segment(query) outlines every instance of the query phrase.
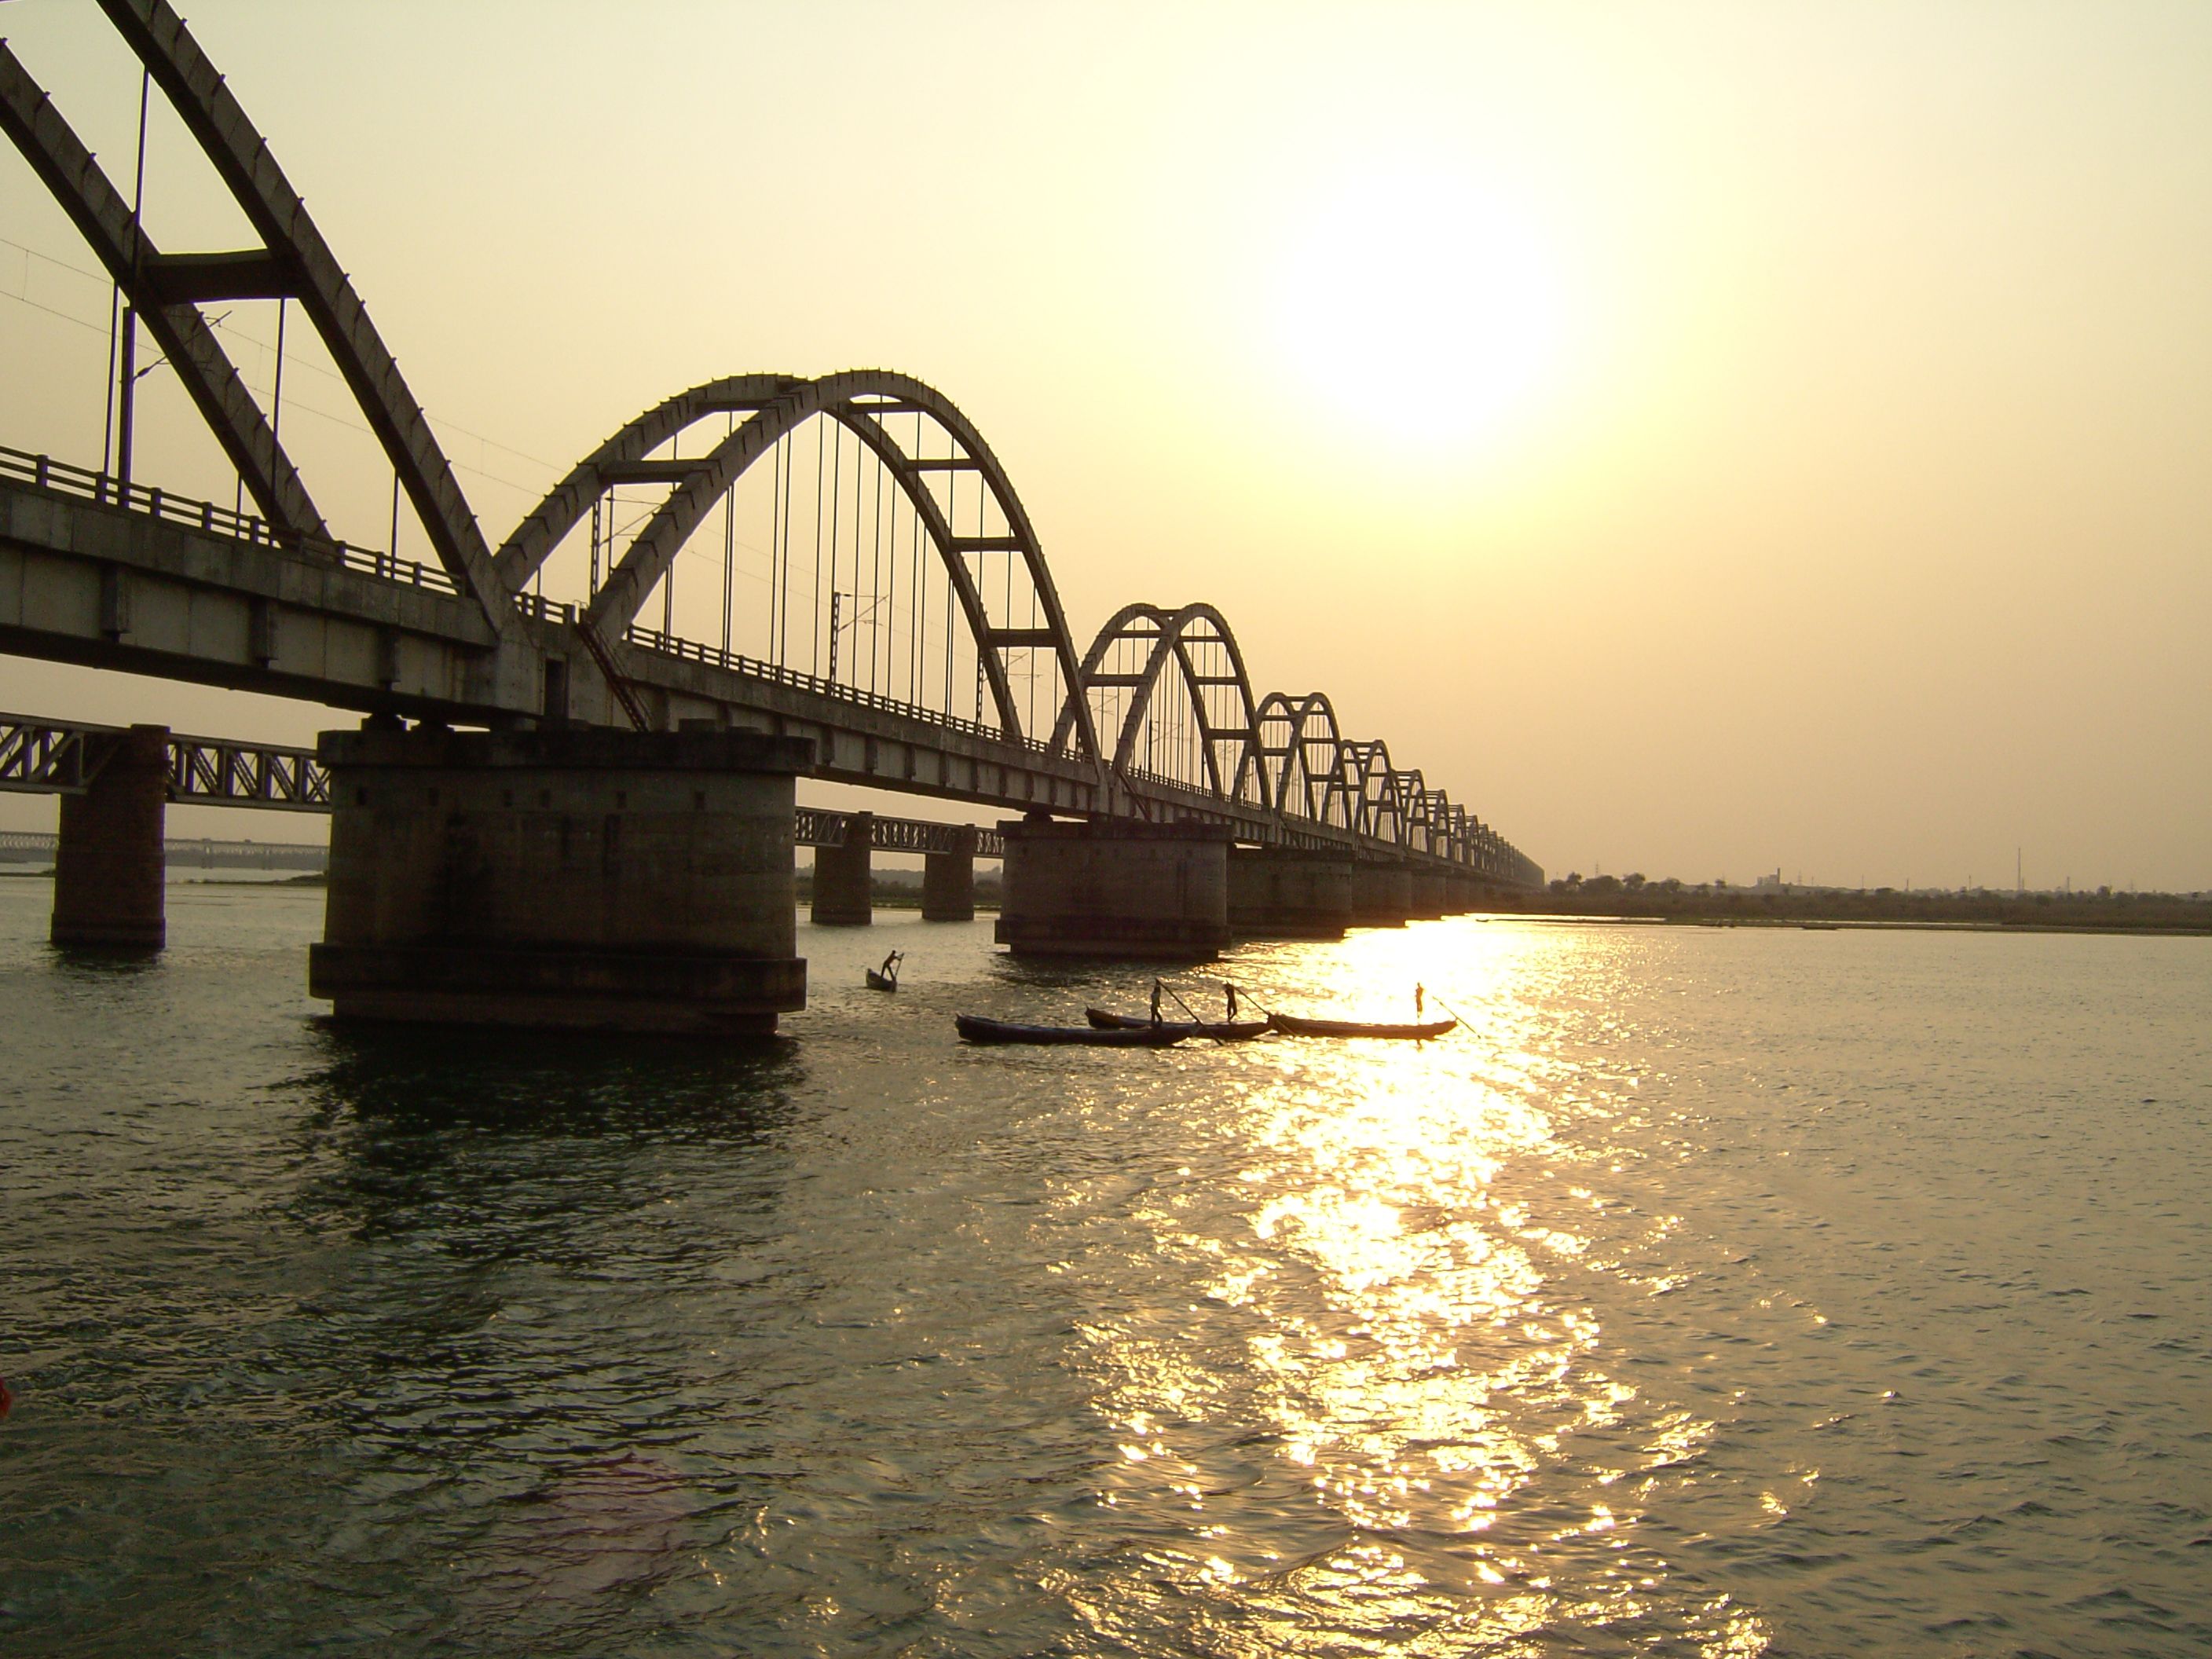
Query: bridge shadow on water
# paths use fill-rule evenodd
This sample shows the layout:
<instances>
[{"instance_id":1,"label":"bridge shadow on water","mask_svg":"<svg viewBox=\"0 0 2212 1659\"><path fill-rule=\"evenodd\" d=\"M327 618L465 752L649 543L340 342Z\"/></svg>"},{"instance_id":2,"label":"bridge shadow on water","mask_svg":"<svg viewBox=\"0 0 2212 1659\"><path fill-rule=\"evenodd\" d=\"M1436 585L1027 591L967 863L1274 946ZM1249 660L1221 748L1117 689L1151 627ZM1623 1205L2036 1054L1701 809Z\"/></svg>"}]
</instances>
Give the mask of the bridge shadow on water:
<instances>
[{"instance_id":1,"label":"bridge shadow on water","mask_svg":"<svg viewBox=\"0 0 2212 1659\"><path fill-rule=\"evenodd\" d=\"M163 949L155 945L95 945L76 944L49 944L45 946L49 960L65 978L79 981L117 981L149 973L163 966Z\"/></svg>"},{"instance_id":2,"label":"bridge shadow on water","mask_svg":"<svg viewBox=\"0 0 2212 1659\"><path fill-rule=\"evenodd\" d=\"M747 1142L768 1136L788 1116L791 1096L807 1074L798 1045L783 1041L726 1045L693 1040L464 1027L415 1027L315 1023L324 1063L289 1083L327 1118L347 1116L400 1135L460 1133L568 1139L616 1135L646 1139Z\"/></svg>"},{"instance_id":3,"label":"bridge shadow on water","mask_svg":"<svg viewBox=\"0 0 2212 1659\"><path fill-rule=\"evenodd\" d=\"M284 1206L295 1224L331 1241L411 1241L447 1266L412 1260L402 1278L416 1285L413 1304L380 1304L379 1318L413 1327L457 1293L464 1320L478 1317L476 1287L447 1279L463 1263L524 1262L599 1277L611 1248L627 1257L640 1248L629 1231L638 1218L671 1199L706 1198L732 1223L775 1212L788 1171L783 1148L803 1068L787 1044L738 1049L534 1032L323 1026L317 1035L322 1060L275 1087L307 1108L292 1127L294 1154L307 1174Z\"/></svg>"}]
</instances>

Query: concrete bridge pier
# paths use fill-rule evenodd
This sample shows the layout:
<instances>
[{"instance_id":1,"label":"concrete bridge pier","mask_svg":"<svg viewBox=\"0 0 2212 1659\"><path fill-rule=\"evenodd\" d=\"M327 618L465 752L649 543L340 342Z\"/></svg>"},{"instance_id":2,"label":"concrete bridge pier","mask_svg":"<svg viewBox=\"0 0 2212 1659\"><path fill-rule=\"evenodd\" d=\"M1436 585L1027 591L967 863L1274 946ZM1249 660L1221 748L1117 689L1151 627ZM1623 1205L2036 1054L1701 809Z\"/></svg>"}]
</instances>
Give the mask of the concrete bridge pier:
<instances>
[{"instance_id":1,"label":"concrete bridge pier","mask_svg":"<svg viewBox=\"0 0 2212 1659\"><path fill-rule=\"evenodd\" d=\"M810 918L816 925L866 926L872 923L872 851L873 813L860 812L847 816L844 837L838 846L816 848Z\"/></svg>"},{"instance_id":2,"label":"concrete bridge pier","mask_svg":"<svg viewBox=\"0 0 2212 1659\"><path fill-rule=\"evenodd\" d=\"M1003 823L1005 895L994 938L1018 956L1073 956L1192 961L1212 959L1229 941L1228 872L1231 833L1225 826L1190 823L1063 822L1033 819Z\"/></svg>"},{"instance_id":3,"label":"concrete bridge pier","mask_svg":"<svg viewBox=\"0 0 2212 1659\"><path fill-rule=\"evenodd\" d=\"M1446 913L1447 900L1446 877L1439 870L1417 869L1411 872L1411 900L1408 914L1413 919L1427 920L1441 919Z\"/></svg>"},{"instance_id":4,"label":"concrete bridge pier","mask_svg":"<svg viewBox=\"0 0 2212 1659\"><path fill-rule=\"evenodd\" d=\"M1352 896L1351 926L1387 927L1404 926L1412 912L1412 879L1410 871L1402 865L1362 861L1353 866L1352 885Z\"/></svg>"},{"instance_id":5,"label":"concrete bridge pier","mask_svg":"<svg viewBox=\"0 0 2212 1659\"><path fill-rule=\"evenodd\" d=\"M794 777L811 763L810 742L742 731L638 732L578 727L476 733L421 727L324 733L319 753L330 769L333 811L325 939L310 949L309 994L331 1000L337 1018L741 1036L772 1035L779 1012L805 1006L805 961L795 956Z\"/></svg>"},{"instance_id":6,"label":"concrete bridge pier","mask_svg":"<svg viewBox=\"0 0 2212 1659\"><path fill-rule=\"evenodd\" d=\"M1231 847L1228 864L1229 923L1235 933L1257 937L1335 939L1353 922L1355 864L1349 859L1289 848Z\"/></svg>"},{"instance_id":7,"label":"concrete bridge pier","mask_svg":"<svg viewBox=\"0 0 2212 1659\"><path fill-rule=\"evenodd\" d=\"M975 916L975 830L969 828L955 832L953 849L926 853L924 860L921 915L925 921L969 921Z\"/></svg>"},{"instance_id":8,"label":"concrete bridge pier","mask_svg":"<svg viewBox=\"0 0 2212 1659\"><path fill-rule=\"evenodd\" d=\"M137 724L113 737L112 749L83 793L61 796L50 938L56 945L138 950L159 949L165 944L165 817L168 787L167 727Z\"/></svg>"}]
</instances>

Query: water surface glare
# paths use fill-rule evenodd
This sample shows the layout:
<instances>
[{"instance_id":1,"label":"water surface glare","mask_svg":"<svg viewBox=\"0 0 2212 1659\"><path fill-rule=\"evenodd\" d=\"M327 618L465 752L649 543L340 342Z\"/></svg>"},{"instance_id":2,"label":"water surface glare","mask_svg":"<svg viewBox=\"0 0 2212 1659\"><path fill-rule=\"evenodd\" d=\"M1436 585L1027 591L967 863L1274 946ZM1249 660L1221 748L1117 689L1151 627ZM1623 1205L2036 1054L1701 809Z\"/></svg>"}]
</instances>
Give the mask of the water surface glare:
<instances>
[{"instance_id":1,"label":"water surface glare","mask_svg":"<svg viewBox=\"0 0 2212 1659\"><path fill-rule=\"evenodd\" d=\"M963 1049L951 1012L1079 1020L1086 1000L1142 1007L1135 969L1018 967L991 951L988 923L801 931L812 1006L765 1050L455 1034L348 1036L313 1023L303 963L322 906L312 890L173 887L171 951L137 966L58 956L43 944L47 884L0 880L0 1366L19 1398L0 1430L0 1637L21 1654L946 1655L2205 1654L2212 1622L2212 940L1442 922L1318 944L1241 945L1224 969L1268 1004L1407 1016L1417 978L1468 1024L1422 1047L1279 1039L1149 1052ZM900 994L859 989L862 964L909 951Z\"/></svg>"}]
</instances>

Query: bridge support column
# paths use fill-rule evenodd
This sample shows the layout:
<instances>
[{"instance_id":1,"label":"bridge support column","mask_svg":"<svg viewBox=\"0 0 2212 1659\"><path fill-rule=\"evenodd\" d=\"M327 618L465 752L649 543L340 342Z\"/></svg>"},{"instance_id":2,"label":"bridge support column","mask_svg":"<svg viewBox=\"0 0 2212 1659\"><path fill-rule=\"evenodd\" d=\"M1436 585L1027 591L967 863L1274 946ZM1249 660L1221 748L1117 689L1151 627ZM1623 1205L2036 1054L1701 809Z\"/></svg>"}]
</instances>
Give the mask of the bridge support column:
<instances>
[{"instance_id":1,"label":"bridge support column","mask_svg":"<svg viewBox=\"0 0 2212 1659\"><path fill-rule=\"evenodd\" d=\"M1412 912L1412 884L1410 872L1404 866L1361 861L1353 867L1352 925L1361 927L1403 927Z\"/></svg>"},{"instance_id":2,"label":"bridge support column","mask_svg":"<svg viewBox=\"0 0 2212 1659\"><path fill-rule=\"evenodd\" d=\"M867 926L872 922L872 852L873 815L866 811L847 815L843 841L836 846L815 848L810 920L817 925Z\"/></svg>"},{"instance_id":3,"label":"bridge support column","mask_svg":"<svg viewBox=\"0 0 2212 1659\"><path fill-rule=\"evenodd\" d=\"M811 763L808 742L738 731L653 732L572 727L531 732L359 731L322 735L334 806L325 939L310 951L309 988L342 1018L744 1036L773 1034L778 1012L805 1006L805 961L795 956L793 826L795 775Z\"/></svg>"},{"instance_id":4,"label":"bridge support column","mask_svg":"<svg viewBox=\"0 0 2212 1659\"><path fill-rule=\"evenodd\" d=\"M164 832L168 779L167 728L138 724L114 736L110 754L82 793L61 796L50 938L54 945L142 950L162 947L166 935Z\"/></svg>"},{"instance_id":5,"label":"bridge support column","mask_svg":"<svg viewBox=\"0 0 2212 1659\"><path fill-rule=\"evenodd\" d=\"M1073 956L1190 961L1211 959L1228 943L1228 857L1232 833L1224 826L1204 824L1026 821L1003 823L1005 896L994 937L1018 956Z\"/></svg>"},{"instance_id":6,"label":"bridge support column","mask_svg":"<svg viewBox=\"0 0 2212 1659\"><path fill-rule=\"evenodd\" d=\"M1447 878L1442 872L1427 869L1416 869L1411 872L1411 902L1408 912L1412 918L1425 920L1441 919L1447 912Z\"/></svg>"},{"instance_id":7,"label":"bridge support column","mask_svg":"<svg viewBox=\"0 0 2212 1659\"><path fill-rule=\"evenodd\" d=\"M1228 858L1229 922L1236 933L1259 937L1335 939L1352 924L1354 909L1354 864L1350 859L1285 848L1233 847Z\"/></svg>"},{"instance_id":8,"label":"bridge support column","mask_svg":"<svg viewBox=\"0 0 2212 1659\"><path fill-rule=\"evenodd\" d=\"M975 915L975 831L970 828L954 832L954 849L925 854L921 907L921 915L925 921L971 921Z\"/></svg>"}]
</instances>

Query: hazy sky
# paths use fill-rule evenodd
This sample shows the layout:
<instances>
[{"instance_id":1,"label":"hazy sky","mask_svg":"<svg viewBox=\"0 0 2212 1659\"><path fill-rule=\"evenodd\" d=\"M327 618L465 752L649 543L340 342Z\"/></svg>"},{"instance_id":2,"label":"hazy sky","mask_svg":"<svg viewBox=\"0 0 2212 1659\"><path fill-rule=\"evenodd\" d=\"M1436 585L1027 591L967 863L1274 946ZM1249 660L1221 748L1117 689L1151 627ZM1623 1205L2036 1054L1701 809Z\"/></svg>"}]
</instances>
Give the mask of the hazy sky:
<instances>
[{"instance_id":1,"label":"hazy sky","mask_svg":"<svg viewBox=\"0 0 2212 1659\"><path fill-rule=\"evenodd\" d=\"M1212 599L1229 615L1261 690L1328 690L1352 734L1379 736L1550 869L1924 884L2028 881L2212 888L2212 9L2182 4L1409 5L708 5L197 0L184 14L300 189L449 446L494 542L559 471L644 404L717 373L892 366L943 388L978 422L1023 494L1080 638L1128 599ZM0 442L98 463L107 296L89 255L11 149L0 175ZM88 0L10 0L0 28L118 179L134 140L136 68ZM0 707L289 740L331 722L320 710L0 659ZM340 532L380 545L390 472L349 427L337 388L303 366L288 383L286 435ZM236 246L244 233L171 118L155 122L148 221L167 246ZM151 376L138 475L188 492L219 489L173 380ZM50 804L16 801L0 822L49 823Z\"/></svg>"}]
</instances>

